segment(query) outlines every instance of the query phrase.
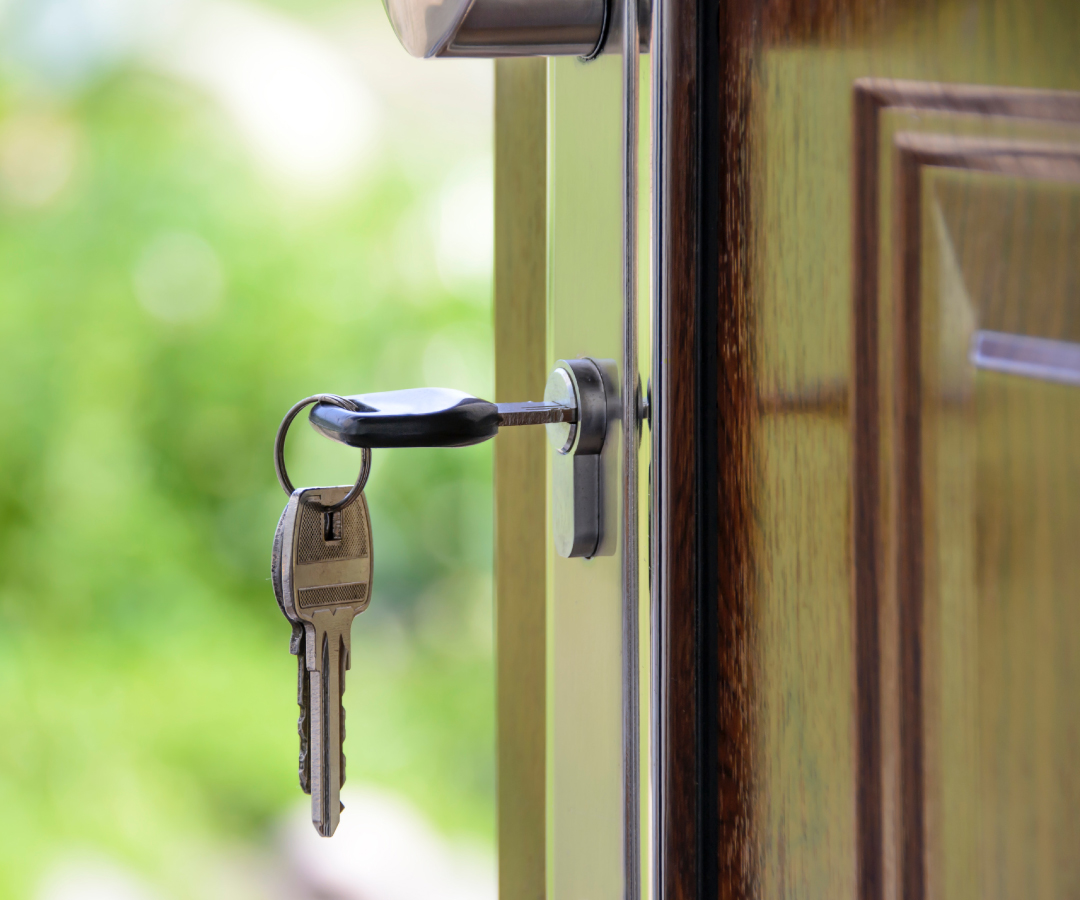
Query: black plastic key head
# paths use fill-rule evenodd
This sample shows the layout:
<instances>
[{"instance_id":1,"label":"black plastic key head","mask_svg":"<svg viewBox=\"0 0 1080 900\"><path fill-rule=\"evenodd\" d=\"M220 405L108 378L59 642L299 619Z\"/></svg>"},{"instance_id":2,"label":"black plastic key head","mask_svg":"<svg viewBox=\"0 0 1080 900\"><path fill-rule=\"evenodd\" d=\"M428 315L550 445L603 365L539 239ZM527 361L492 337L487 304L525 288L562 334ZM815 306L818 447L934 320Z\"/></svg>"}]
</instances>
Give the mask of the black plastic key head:
<instances>
[{"instance_id":1,"label":"black plastic key head","mask_svg":"<svg viewBox=\"0 0 1080 900\"><path fill-rule=\"evenodd\" d=\"M496 404L455 390L442 388L419 388L397 391L349 396L362 407L357 413L324 403L312 407L309 421L321 434L351 446L375 448L400 447L458 447L479 443L494 437L498 432L500 417Z\"/></svg>"},{"instance_id":2,"label":"black plastic key head","mask_svg":"<svg viewBox=\"0 0 1080 900\"><path fill-rule=\"evenodd\" d=\"M360 407L357 412L327 403L316 404L311 410L310 421L314 428L327 437L354 447L379 448L420 447L459 447L479 443L494 437L501 426L577 422L577 411L574 405L545 401L496 404L455 390L442 388L419 388L396 391L348 396Z\"/></svg>"}]
</instances>

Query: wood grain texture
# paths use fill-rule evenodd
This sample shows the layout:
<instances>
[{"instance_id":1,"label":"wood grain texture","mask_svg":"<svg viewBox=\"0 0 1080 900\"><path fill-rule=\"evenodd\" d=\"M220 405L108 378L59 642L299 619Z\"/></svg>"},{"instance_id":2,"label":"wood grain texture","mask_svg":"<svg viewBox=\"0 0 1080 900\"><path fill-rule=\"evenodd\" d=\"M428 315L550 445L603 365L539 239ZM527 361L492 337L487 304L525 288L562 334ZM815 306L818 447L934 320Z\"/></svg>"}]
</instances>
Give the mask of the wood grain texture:
<instances>
[{"instance_id":1,"label":"wood grain texture","mask_svg":"<svg viewBox=\"0 0 1080 900\"><path fill-rule=\"evenodd\" d=\"M897 543L896 590L899 607L899 645L900 825L900 888L904 900L921 900L925 895L925 846L923 724L923 602L924 558L922 493L911 488L919 482L921 467L921 368L919 364L919 339L922 311L918 302L909 302L919 289L921 265L921 210L917 201L920 183L918 161L901 153L896 162L896 272L914 274L914 278L899 277L897 288L896 346L897 378L895 476L898 496L895 538Z\"/></svg>"},{"instance_id":2,"label":"wood grain texture","mask_svg":"<svg viewBox=\"0 0 1080 900\"><path fill-rule=\"evenodd\" d=\"M884 884L882 768L880 628L881 546L881 482L878 277L879 215L878 207L879 111L877 96L857 82L853 99L852 278L852 378L851 400L853 493L852 502L852 589L855 625L856 687L856 817L858 833L858 895L861 900L882 900Z\"/></svg>"},{"instance_id":3,"label":"wood grain texture","mask_svg":"<svg viewBox=\"0 0 1080 900\"><path fill-rule=\"evenodd\" d=\"M923 172L930 167L986 172L1018 178L1080 182L1080 145L900 133L895 139L896 279L896 488L897 592L900 614L900 745L901 887L904 900L919 900L933 893L929 887L941 878L928 872L928 859L940 855L940 847L928 845L927 830L935 815L928 809L927 770L927 711L938 698L928 697L927 656L930 652L926 624L928 546L937 530L928 527L927 505L935 501L927 495L924 461L928 453L924 431L925 395L923 333L930 323L923 322Z\"/></svg>"},{"instance_id":4,"label":"wood grain texture","mask_svg":"<svg viewBox=\"0 0 1080 900\"><path fill-rule=\"evenodd\" d=\"M702 532L701 595L704 612L704 703L715 726L705 758L715 777L715 830L712 836L718 847L715 887L705 883L705 895L734 900L753 895L753 855L747 852L753 836L754 685L753 630L754 626L753 497L756 487L752 461L757 389L752 368L753 296L753 211L750 181L755 149L751 120L753 84L749 67L756 18L754 5L743 0L721 1L715 27L711 15L703 16L702 49L708 92L703 97L701 205L702 243L699 291L699 458L702 468L699 507L709 527ZM720 39L714 62L710 44L714 34Z\"/></svg>"},{"instance_id":5,"label":"wood grain texture","mask_svg":"<svg viewBox=\"0 0 1080 900\"><path fill-rule=\"evenodd\" d=\"M658 876L663 897L747 897L751 878L747 845L750 829L750 659L747 646L749 585L749 425L754 408L749 362L748 271L746 248L748 190L745 139L749 100L744 50L751 23L749 5L678 2L658 6L657 175L658 295L656 401L659 440L655 460L655 526L659 548L653 589L657 607L659 810L661 825Z\"/></svg>"},{"instance_id":6,"label":"wood grain texture","mask_svg":"<svg viewBox=\"0 0 1080 900\"><path fill-rule=\"evenodd\" d=\"M879 249L881 188L879 177L881 114L889 108L1050 122L1080 122L1079 98L1073 93L879 79L859 79L853 89L853 372L853 583L856 629L859 856L861 897L882 897L884 816L882 787L880 618L883 536L881 498L881 389ZM899 680L900 838L899 859L902 896L922 898L926 882L925 864L921 640L922 622L921 586L923 579L920 501L912 500L908 513L897 520L896 596L899 600ZM900 202L895 227L900 277L897 281L898 313L896 333L898 439L895 463L897 491L918 475L918 369L910 344L919 331L918 310L902 292L916 290L919 259L917 208ZM919 189L918 165L912 155L897 156L895 197L902 198ZM993 166L994 144L986 144L980 167ZM949 137L937 139L939 150L947 151ZM931 149L930 138L919 138L924 153Z\"/></svg>"},{"instance_id":7,"label":"wood grain texture","mask_svg":"<svg viewBox=\"0 0 1080 900\"><path fill-rule=\"evenodd\" d=\"M868 899L883 896L883 797L882 793L880 608L882 569L881 442L882 392L880 382L880 279L879 266L881 190L879 171L881 114L891 108L1055 122L1080 121L1080 99L1074 93L866 78L856 81L853 94L852 344L854 380L852 389L853 577L856 629L859 861L860 896ZM910 818L922 802L920 764L910 754L921 739L921 705L914 709L912 690L922 690L914 681L902 677L901 718L907 723L901 754L913 768L902 781L903 858L919 860L902 866L902 877L916 895L923 885L921 824ZM921 610L908 606L900 624L901 667L908 671L917 664L918 647L911 643L922 630L917 620ZM897 596L904 597L909 581L922 579L921 569L897 572ZM920 536L897 532L903 550L911 548L910 565L919 568L919 554L908 544ZM903 366L906 329L897 332L897 352ZM910 264L918 265L918 248L904 241ZM901 239L912 222L896 220ZM911 180L913 172L900 170L896 178ZM906 454L899 467L915 465Z\"/></svg>"},{"instance_id":8,"label":"wood grain texture","mask_svg":"<svg viewBox=\"0 0 1080 900\"><path fill-rule=\"evenodd\" d=\"M701 727L698 571L697 447L697 283L698 209L697 198L698 146L698 4L686 0L655 4L654 129L656 280L653 380L653 531L655 546L652 580L654 623L655 806L658 826L655 879L657 896L670 900L690 900L701 896L703 839L700 731Z\"/></svg>"},{"instance_id":9,"label":"wood grain texture","mask_svg":"<svg viewBox=\"0 0 1080 900\"><path fill-rule=\"evenodd\" d=\"M546 438L541 428L502 429L495 442L495 581L497 680L497 752L499 895L504 900L542 900L546 895L545 839L546 599ZM546 109L547 73L545 60L497 60L495 86L495 284L496 398L500 403L542 398L546 379Z\"/></svg>"},{"instance_id":10,"label":"wood grain texture","mask_svg":"<svg viewBox=\"0 0 1080 900\"><path fill-rule=\"evenodd\" d=\"M908 708L901 730L900 670L917 666L919 620L897 610L894 447L895 331L892 272L893 133L908 108L919 110L919 131L956 119L945 133L982 132L972 121L1024 118L1046 126L1071 115L1080 76L1074 54L1080 11L1070 0L1025 4L1019 0L920 0L897 4L669 0L658 5L658 248L656 533L659 548L653 582L657 609L660 897L847 897L894 900L928 883L916 868L902 878L901 867L939 834L933 821L921 837L906 830L900 787L902 747L920 728Z\"/></svg>"},{"instance_id":11,"label":"wood grain texture","mask_svg":"<svg viewBox=\"0 0 1080 900\"><path fill-rule=\"evenodd\" d=\"M968 855L954 841L948 848L947 889L973 871L980 900L999 900L1019 896L1042 900L1074 897L1080 885L1080 860L1074 850L1080 841L1080 791L1075 764L1080 718L1074 686L1080 681L1076 598L1080 583L1075 547L1080 476L1075 448L1080 420L1080 397L1075 388L980 372L975 375L974 482L975 553L970 556L976 602L975 622L964 621L973 653L965 655L975 686L972 720L978 765L964 783L964 797L945 796L946 815L966 801L969 817L954 816L944 822L948 837L961 833L977 852ZM958 631L947 622L940 629L945 646ZM950 783L964 774L955 765L944 770ZM947 700L958 679L942 679ZM1063 305L1074 307L1075 299L1065 296Z\"/></svg>"},{"instance_id":12,"label":"wood grain texture","mask_svg":"<svg viewBox=\"0 0 1080 900\"><path fill-rule=\"evenodd\" d=\"M924 737L928 895L986 900L1010 897L1053 898L1074 896L1079 879L1080 791L1074 763L1080 712L1073 686L1078 683L1076 534L1080 473L1077 469L1075 423L1080 422L1080 394L1074 388L972 367L972 339L984 330L1076 342L1080 185L946 168L923 167L922 335L923 441L922 482L926 576L923 591ZM1079 128L1058 136L1078 148Z\"/></svg>"}]
</instances>

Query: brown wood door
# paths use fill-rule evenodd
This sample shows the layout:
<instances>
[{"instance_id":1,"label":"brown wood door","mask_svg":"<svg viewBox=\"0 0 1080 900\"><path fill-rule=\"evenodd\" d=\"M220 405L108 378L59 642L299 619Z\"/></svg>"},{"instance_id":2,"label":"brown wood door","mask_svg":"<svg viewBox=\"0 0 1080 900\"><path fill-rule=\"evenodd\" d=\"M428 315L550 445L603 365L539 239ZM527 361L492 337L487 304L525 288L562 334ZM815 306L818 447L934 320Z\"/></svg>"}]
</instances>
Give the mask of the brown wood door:
<instances>
[{"instance_id":1,"label":"brown wood door","mask_svg":"<svg viewBox=\"0 0 1080 900\"><path fill-rule=\"evenodd\" d=\"M1073 0L910 0L898 3L658 0L653 44L657 107L654 535L657 883L660 897L1069 898L1080 894L1080 553L1075 549L1080 515L1080 48L1080 5Z\"/></svg>"}]
</instances>

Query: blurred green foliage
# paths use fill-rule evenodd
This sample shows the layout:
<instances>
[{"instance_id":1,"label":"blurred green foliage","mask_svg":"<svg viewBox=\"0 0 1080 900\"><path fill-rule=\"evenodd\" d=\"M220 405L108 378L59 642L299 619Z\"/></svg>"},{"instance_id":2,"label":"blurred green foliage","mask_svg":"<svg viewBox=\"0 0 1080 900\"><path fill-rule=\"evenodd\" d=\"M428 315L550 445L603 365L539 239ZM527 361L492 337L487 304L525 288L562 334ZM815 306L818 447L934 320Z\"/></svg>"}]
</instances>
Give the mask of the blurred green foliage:
<instances>
[{"instance_id":1,"label":"blurred green foliage","mask_svg":"<svg viewBox=\"0 0 1080 900\"><path fill-rule=\"evenodd\" d=\"M61 98L36 96L11 78L0 83L0 125L39 108L76 134L78 158L69 184L49 203L25 205L0 198L0 771L0 896L28 896L41 872L70 848L98 848L186 895L175 869L201 846L264 841L285 809L296 803L295 664L268 579L271 536L285 498L274 478L270 451L275 428L290 403L315 391L353 392L423 385L448 347L462 342L469 388L491 383L489 284L484 277L448 287L438 279L431 234L422 214L447 175L383 157L331 202L311 203L269 187L220 110L197 90L126 64ZM376 783L404 793L450 832L493 839L493 686L490 618L491 474L489 445L462 450L376 452L368 496L374 526L375 590L371 609L354 625L354 663L347 694L349 781ZM149 313L136 296L132 273L157 235L194 234L216 254L223 284L221 301L205 318L171 322ZM300 419L289 441L290 468L297 484L346 483L354 479L357 454L317 437Z\"/></svg>"}]
</instances>

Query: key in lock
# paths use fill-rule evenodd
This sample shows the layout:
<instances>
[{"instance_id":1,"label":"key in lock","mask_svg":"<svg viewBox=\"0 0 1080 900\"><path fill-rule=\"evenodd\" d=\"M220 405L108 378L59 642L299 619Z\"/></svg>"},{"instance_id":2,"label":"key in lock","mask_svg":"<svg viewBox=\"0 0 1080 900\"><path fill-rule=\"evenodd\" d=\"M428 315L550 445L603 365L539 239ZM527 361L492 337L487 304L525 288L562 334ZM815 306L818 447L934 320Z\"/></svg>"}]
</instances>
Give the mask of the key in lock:
<instances>
[{"instance_id":1,"label":"key in lock","mask_svg":"<svg viewBox=\"0 0 1080 900\"><path fill-rule=\"evenodd\" d=\"M373 448L466 446L494 438L500 427L541 424L548 426L549 438L556 453L552 466L553 534L556 550L563 557L590 557L603 550L603 449L610 444L609 433L620 417L617 367L614 361L587 359L559 360L548 379L544 402L494 403L452 389L426 388L347 396L358 408L351 410L327 402L313 406L309 419L314 428L325 436L353 447Z\"/></svg>"},{"instance_id":2,"label":"key in lock","mask_svg":"<svg viewBox=\"0 0 1080 900\"><path fill-rule=\"evenodd\" d=\"M340 790L345 778L343 692L350 661L352 620L370 603L372 578L371 522L364 494L372 448L466 446L495 437L500 427L545 424L555 453L552 470L555 547L562 557L591 557L601 551L603 532L602 454L610 428L620 415L615 363L609 360L560 360L549 379L544 401L497 404L453 390L429 388L352 396L318 395L295 404L280 425L275 445L275 467L289 500L276 531L272 559L273 583L280 607L293 626L292 652L297 655L301 787L312 796L312 821L321 836L333 835L341 813ZM309 422L325 436L365 451L361 472L354 486L293 489L284 466L284 441L291 420L309 403L315 403Z\"/></svg>"}]
</instances>

